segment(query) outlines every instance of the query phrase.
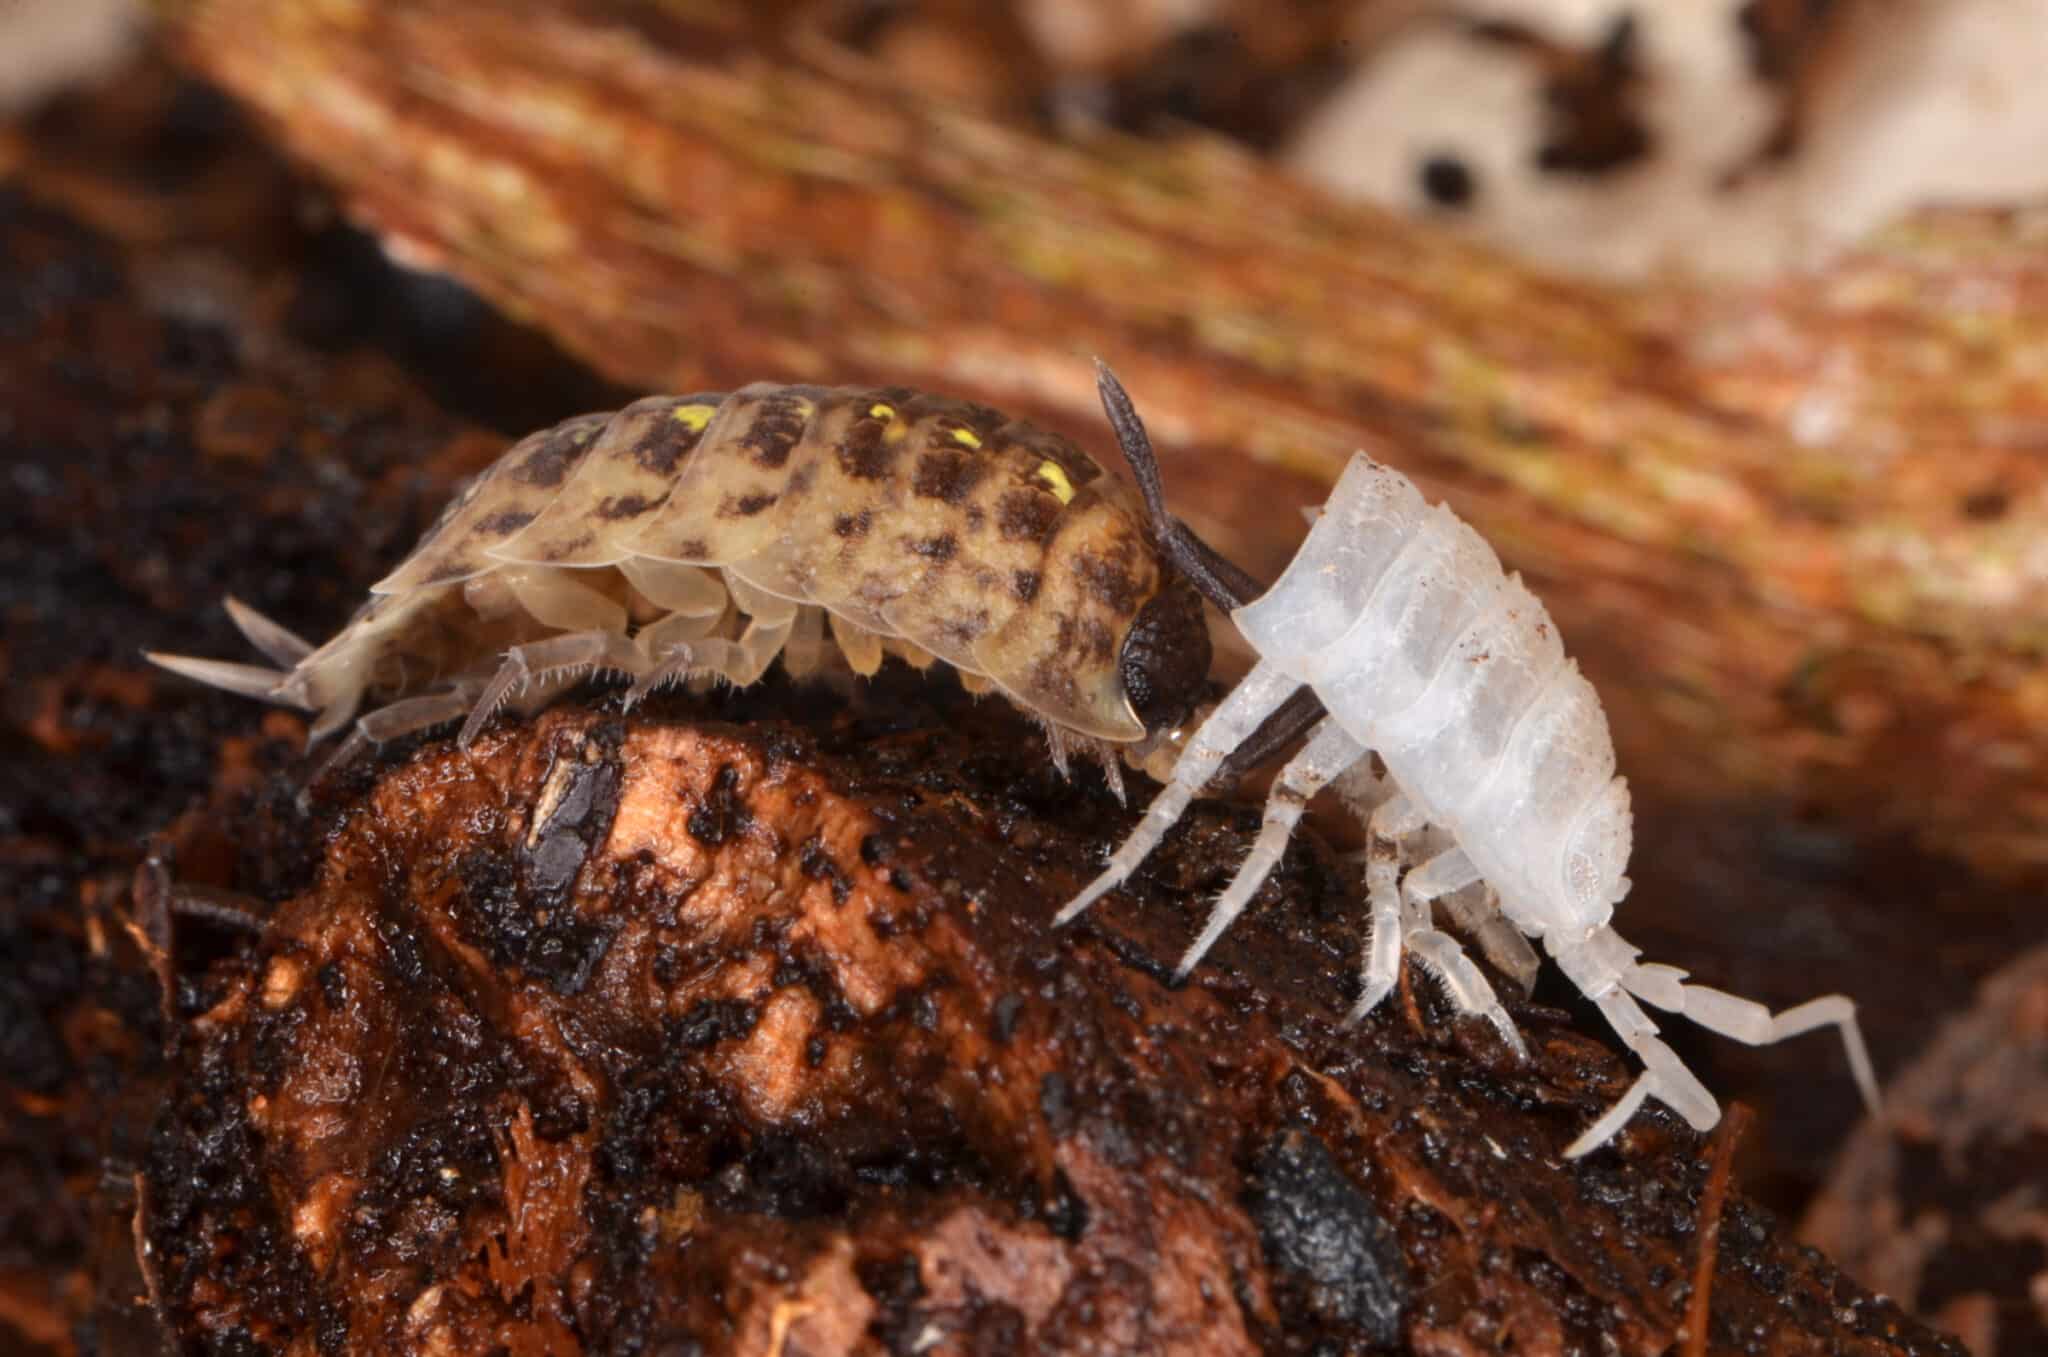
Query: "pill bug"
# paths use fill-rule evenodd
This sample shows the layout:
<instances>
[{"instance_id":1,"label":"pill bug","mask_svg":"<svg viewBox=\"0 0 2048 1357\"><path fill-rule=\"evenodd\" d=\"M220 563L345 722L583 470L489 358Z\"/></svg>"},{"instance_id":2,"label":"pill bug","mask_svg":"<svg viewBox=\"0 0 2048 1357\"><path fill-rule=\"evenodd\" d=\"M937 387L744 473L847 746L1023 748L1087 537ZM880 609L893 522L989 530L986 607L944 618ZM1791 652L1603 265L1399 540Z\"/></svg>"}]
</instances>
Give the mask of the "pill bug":
<instances>
[{"instance_id":1,"label":"pill bug","mask_svg":"<svg viewBox=\"0 0 2048 1357\"><path fill-rule=\"evenodd\" d=\"M1719 1104L1659 1037L1638 999L1745 1042L1764 1045L1828 1025L1840 1029L1860 1091L1874 1108L1877 1084L1848 998L1829 994L1774 1015L1759 1003L1685 981L1686 971L1648 962L1610 926L1615 906L1627 894L1633 820L1599 697L1564 651L1546 609L1478 534L1443 505L1429 506L1406 477L1358 452L1278 582L1264 594L1206 587L1259 659L1188 741L1158 797L1099 877L1060 911L1065 924L1127 878L1218 770L1306 733L1306 743L1275 779L1257 841L1178 968L1183 977L1246 906L1281 854L1308 801L1329 784L1368 825L1366 884L1372 934L1354 1019L1374 1009L1395 984L1404 951L1438 978L1460 1009L1488 1018L1518 1055L1527 1049L1488 981L1431 913L1440 901L1504 970L1526 981L1540 964L1525 938L1539 941L1645 1065L1631 1089L1565 1151L1579 1157L1613 1137L1648 1097L1669 1105L1700 1130L1717 1124ZM1102 371L1103 400L1158 518L1156 477L1142 425L1114 377ZM1187 552L1174 527L1156 527L1171 556Z\"/></svg>"},{"instance_id":2,"label":"pill bug","mask_svg":"<svg viewBox=\"0 0 2048 1357\"><path fill-rule=\"evenodd\" d=\"M1134 490L1067 440L979 404L897 388L755 384L734 392L648 397L617 412L578 416L522 439L473 480L335 637L317 648L232 598L226 604L239 629L277 668L152 652L152 662L218 688L315 713L312 741L339 732L368 700L345 752L462 718L465 746L507 699L532 709L597 670L630 676L629 703L668 683L710 677L745 686L778 659L797 678L817 673L832 642L855 674L872 675L890 651L921 667L943 659L972 690L997 689L1047 728L1055 759L1086 751L1114 773L1113 751L1148 748L1186 716L1205 687L1211 656L1199 592L1158 548Z\"/></svg>"}]
</instances>

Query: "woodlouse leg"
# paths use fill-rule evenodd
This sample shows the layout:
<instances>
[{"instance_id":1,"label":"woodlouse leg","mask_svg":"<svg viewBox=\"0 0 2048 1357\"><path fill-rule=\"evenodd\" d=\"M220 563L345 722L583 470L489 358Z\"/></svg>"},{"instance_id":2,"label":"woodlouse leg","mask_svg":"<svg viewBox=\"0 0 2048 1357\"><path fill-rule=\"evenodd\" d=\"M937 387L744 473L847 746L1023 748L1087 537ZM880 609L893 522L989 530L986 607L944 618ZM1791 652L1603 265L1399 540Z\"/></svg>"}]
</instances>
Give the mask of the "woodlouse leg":
<instances>
[{"instance_id":1,"label":"woodlouse leg","mask_svg":"<svg viewBox=\"0 0 2048 1357\"><path fill-rule=\"evenodd\" d=\"M1223 759L1300 685L1272 663L1262 661L1240 682L1196 732L1175 767L1171 779L1154 800L1141 821L1110 858L1105 870L1055 916L1055 926L1065 925L1122 882L1147 857L1222 763Z\"/></svg>"},{"instance_id":2,"label":"woodlouse leg","mask_svg":"<svg viewBox=\"0 0 2048 1357\"><path fill-rule=\"evenodd\" d=\"M1644 1062L1644 1069L1622 1098L1565 1149L1566 1158L1579 1158L1609 1141L1649 1097L1654 1098L1675 1110L1697 1130L1710 1130L1721 1117L1718 1101L1657 1036L1657 1027L1622 984L1633 972L1646 988L1677 987L1669 967L1642 968L1636 965L1637 951L1610 928L1602 928L1561 946L1553 936L1547 942L1561 969L1598 1008L1628 1049Z\"/></svg>"},{"instance_id":3,"label":"woodlouse leg","mask_svg":"<svg viewBox=\"0 0 2048 1357\"><path fill-rule=\"evenodd\" d=\"M624 605L575 578L570 570L541 567L507 567L498 569L520 605L536 621L570 634L613 633L623 637L629 623Z\"/></svg>"},{"instance_id":4,"label":"woodlouse leg","mask_svg":"<svg viewBox=\"0 0 2048 1357\"><path fill-rule=\"evenodd\" d=\"M372 743L383 744L465 716L478 694L478 684L468 683L448 691L404 699L366 714L357 721L357 729Z\"/></svg>"},{"instance_id":5,"label":"woodlouse leg","mask_svg":"<svg viewBox=\"0 0 2048 1357\"><path fill-rule=\"evenodd\" d=\"M879 670L884 658L881 638L874 632L865 628L835 612L828 612L831 633L853 672L860 677L871 677Z\"/></svg>"},{"instance_id":6,"label":"woodlouse leg","mask_svg":"<svg viewBox=\"0 0 2048 1357\"><path fill-rule=\"evenodd\" d=\"M899 637L884 638L883 645L885 650L896 655L917 672L923 673L935 663L937 658L932 652L906 639Z\"/></svg>"},{"instance_id":7,"label":"woodlouse leg","mask_svg":"<svg viewBox=\"0 0 2048 1357\"><path fill-rule=\"evenodd\" d=\"M824 663L825 628L822 608L804 607L797 611L790 633L782 648L781 656L785 671L794 679L802 680L813 677Z\"/></svg>"},{"instance_id":8,"label":"woodlouse leg","mask_svg":"<svg viewBox=\"0 0 2048 1357\"><path fill-rule=\"evenodd\" d=\"M639 674L643 666L643 655L622 635L611 631L597 630L568 634L511 648L476 703L456 740L459 747L466 749L499 707L518 688L566 672L591 671L601 667Z\"/></svg>"},{"instance_id":9,"label":"woodlouse leg","mask_svg":"<svg viewBox=\"0 0 2048 1357\"><path fill-rule=\"evenodd\" d=\"M1304 747L1279 773L1267 799L1261 831L1231 882L1217 900L1202 931L1184 955L1175 972L1176 983L1184 978L1242 912L1262 883L1279 862L1307 803L1330 781L1369 752L1332 720L1325 719Z\"/></svg>"},{"instance_id":10,"label":"woodlouse leg","mask_svg":"<svg viewBox=\"0 0 2048 1357\"><path fill-rule=\"evenodd\" d=\"M1465 954L1458 941L1432 926L1432 903L1480 880L1479 872L1461 849L1451 848L1409 872L1401 887L1406 904L1405 917L1412 923L1405 947L1430 969L1462 1012L1481 1015L1499 1031L1504 1041L1525 1061L1529 1055L1518 1029L1499 1002L1493 988Z\"/></svg>"},{"instance_id":11,"label":"woodlouse leg","mask_svg":"<svg viewBox=\"0 0 2048 1357\"><path fill-rule=\"evenodd\" d=\"M1456 925L1471 936L1487 959L1514 982L1525 998L1531 992L1541 965L1540 958L1525 936L1501 915L1498 894L1489 885L1482 891L1454 891L1441 898Z\"/></svg>"},{"instance_id":12,"label":"woodlouse leg","mask_svg":"<svg viewBox=\"0 0 2048 1357\"><path fill-rule=\"evenodd\" d=\"M617 563L619 570L639 593L669 613L694 618L716 618L724 611L729 595L715 574L703 568L640 557L629 557Z\"/></svg>"},{"instance_id":13,"label":"woodlouse leg","mask_svg":"<svg viewBox=\"0 0 2048 1357\"><path fill-rule=\"evenodd\" d=\"M1565 1158L1580 1158L1606 1143L1620 1130L1648 1098L1654 1098L1674 1109L1697 1130L1709 1130L1719 1121L1720 1109L1716 1099L1655 1033L1657 1028L1625 992L1614 988L1595 1002L1645 1068L1624 1095L1565 1149Z\"/></svg>"},{"instance_id":14,"label":"woodlouse leg","mask_svg":"<svg viewBox=\"0 0 2048 1357\"><path fill-rule=\"evenodd\" d=\"M780 619L751 618L744 633L737 641L716 637L671 644L651 652L660 658L629 690L625 699L629 709L658 689L696 673L710 673L739 688L756 683L781 652L796 623L797 610L793 607Z\"/></svg>"},{"instance_id":15,"label":"woodlouse leg","mask_svg":"<svg viewBox=\"0 0 2048 1357\"><path fill-rule=\"evenodd\" d=\"M1370 841L1366 876L1371 929L1360 997L1348 1018L1355 1023L1371 1012L1397 984L1403 945L1404 922L1398 881L1403 857L1401 842L1421 829L1425 822L1420 812L1404 794L1396 793L1379 804L1370 817L1368 832Z\"/></svg>"},{"instance_id":16,"label":"woodlouse leg","mask_svg":"<svg viewBox=\"0 0 2048 1357\"><path fill-rule=\"evenodd\" d=\"M1878 1085L1851 999L1839 994L1817 997L1775 1014L1761 1003L1706 986L1684 983L1686 972L1663 964L1636 962L1620 975L1623 987L1654 1006L1681 1015L1703 1028L1751 1045L1769 1045L1831 1025L1839 1029L1857 1086L1868 1111L1877 1112L1879 1104Z\"/></svg>"}]
</instances>

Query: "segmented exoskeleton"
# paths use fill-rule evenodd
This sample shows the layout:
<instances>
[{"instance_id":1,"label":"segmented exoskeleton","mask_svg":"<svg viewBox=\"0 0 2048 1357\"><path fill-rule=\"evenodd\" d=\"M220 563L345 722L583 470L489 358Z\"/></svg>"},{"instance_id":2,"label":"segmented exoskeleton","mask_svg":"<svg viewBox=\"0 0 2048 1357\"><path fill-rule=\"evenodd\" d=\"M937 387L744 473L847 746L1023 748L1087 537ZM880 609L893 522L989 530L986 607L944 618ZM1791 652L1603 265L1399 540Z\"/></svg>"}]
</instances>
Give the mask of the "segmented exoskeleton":
<instances>
[{"instance_id":1,"label":"segmented exoskeleton","mask_svg":"<svg viewBox=\"0 0 2048 1357\"><path fill-rule=\"evenodd\" d=\"M1179 966L1184 976L1243 909L1278 860L1308 800L1329 783L1367 820L1373 851L1366 870L1372 933L1355 1019L1374 1009L1395 984L1403 950L1435 974L1461 1009L1488 1017L1515 1052L1527 1056L1521 1037L1484 976L1432 919L1432 903L1442 900L1505 970L1526 981L1540 964L1522 936L1539 940L1646 1066L1628 1093L1566 1150L1576 1157L1607 1141L1652 1096L1705 1130L1719 1120L1718 1103L1660 1039L1637 998L1754 1045L1833 1024L1841 1030L1860 1089L1874 1106L1875 1081L1848 998L1826 995L1777 1015L1751 1001L1684 981L1686 971L1643 962L1609 923L1627 889L1632 817L1600 700L1563 649L1546 610L1474 530L1441 505L1430 507L1406 477L1358 452L1280 580L1257 600L1227 591L1217 594L1259 660L1186 745L1168 783L1100 877L1060 912L1065 923L1127 878L1220 767L1251 739L1268 748L1314 723L1303 749L1277 776L1258 840ZM1105 400L1127 451L1146 437L1121 390L1104 371Z\"/></svg>"},{"instance_id":2,"label":"segmented exoskeleton","mask_svg":"<svg viewBox=\"0 0 2048 1357\"><path fill-rule=\"evenodd\" d=\"M464 745L509 696L535 706L597 669L633 678L629 701L686 676L753 684L778 657L799 678L819 668L827 629L854 673L872 675L890 650L921 667L939 657L976 690L992 685L1046 725L1055 751L1137 745L1185 718L1205 684L1211 655L1198 592L1159 553L1134 492L1067 440L976 404L894 388L831 388L754 384L735 393L650 397L615 413L581 416L521 440L474 480L343 629L318 650L230 598L229 611L247 638L282 669L156 654L154 662L220 688L315 712L314 741L341 729L367 697L387 702L359 719L351 744L379 742L465 716Z\"/></svg>"}]
</instances>

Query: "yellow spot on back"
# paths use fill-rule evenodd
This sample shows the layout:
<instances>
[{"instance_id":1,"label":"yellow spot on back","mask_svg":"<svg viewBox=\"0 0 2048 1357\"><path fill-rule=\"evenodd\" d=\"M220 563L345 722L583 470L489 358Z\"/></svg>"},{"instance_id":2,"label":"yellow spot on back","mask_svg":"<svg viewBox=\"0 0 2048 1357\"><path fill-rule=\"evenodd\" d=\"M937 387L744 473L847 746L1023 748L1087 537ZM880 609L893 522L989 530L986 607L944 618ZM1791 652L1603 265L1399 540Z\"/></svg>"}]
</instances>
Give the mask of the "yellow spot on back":
<instances>
[{"instance_id":1,"label":"yellow spot on back","mask_svg":"<svg viewBox=\"0 0 2048 1357\"><path fill-rule=\"evenodd\" d=\"M693 433L701 433L716 412L716 406L702 404L691 404L676 408L673 412L673 418Z\"/></svg>"},{"instance_id":2,"label":"yellow spot on back","mask_svg":"<svg viewBox=\"0 0 2048 1357\"><path fill-rule=\"evenodd\" d=\"M895 419L895 411L893 407L885 403L878 402L870 406L868 413L870 417L886 421Z\"/></svg>"},{"instance_id":3,"label":"yellow spot on back","mask_svg":"<svg viewBox=\"0 0 2048 1357\"><path fill-rule=\"evenodd\" d=\"M892 445L899 443L909 435L911 425L901 422L892 422L883 430L882 439L885 444Z\"/></svg>"},{"instance_id":4,"label":"yellow spot on back","mask_svg":"<svg viewBox=\"0 0 2048 1357\"><path fill-rule=\"evenodd\" d=\"M968 448L978 450L983 446L982 441L972 430L964 428L956 428L951 431L951 435L955 441Z\"/></svg>"},{"instance_id":5,"label":"yellow spot on back","mask_svg":"<svg viewBox=\"0 0 2048 1357\"><path fill-rule=\"evenodd\" d=\"M1063 505L1070 503L1074 496L1075 490L1067 474L1056 462L1046 460L1041 462L1036 472L1037 478L1043 482Z\"/></svg>"}]
</instances>

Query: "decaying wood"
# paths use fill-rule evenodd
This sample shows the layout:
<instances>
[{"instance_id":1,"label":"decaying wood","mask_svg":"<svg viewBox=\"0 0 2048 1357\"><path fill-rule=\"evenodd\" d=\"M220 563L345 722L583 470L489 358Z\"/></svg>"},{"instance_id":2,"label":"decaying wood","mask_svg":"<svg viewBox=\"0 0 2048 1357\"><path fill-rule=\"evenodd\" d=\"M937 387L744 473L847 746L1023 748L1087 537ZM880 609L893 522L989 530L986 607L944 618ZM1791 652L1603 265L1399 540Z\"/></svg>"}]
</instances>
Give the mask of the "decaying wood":
<instances>
[{"instance_id":1,"label":"decaying wood","mask_svg":"<svg viewBox=\"0 0 2048 1357\"><path fill-rule=\"evenodd\" d=\"M1708 801L1778 796L2000 871L2030 871L2048 860L2048 783L2037 737L2048 702L2038 541L2048 518L2038 380L2048 282L2030 213L1926 216L1816 276L1738 296L1618 295L1544 279L1435 233L1328 203L1220 143L1061 145L897 90L764 53L732 8L624 5L173 0L164 7L190 61L254 108L402 258L449 271L626 384L668 390L750 378L901 381L971 392L1099 438L1089 359L1112 361L1177 457L1170 468L1191 521L1258 571L1271 573L1300 535L1295 513L1364 444L1441 491L1541 585L1616 714L1628 773L1649 794ZM1940 762L1943 777L1894 774Z\"/></svg>"},{"instance_id":2,"label":"decaying wood","mask_svg":"<svg viewBox=\"0 0 2048 1357\"><path fill-rule=\"evenodd\" d=\"M1661 1111L1634 1122L1617 1150L1567 1165L1561 1148L1630 1076L1617 1060L1542 1009L1522 1013L1535 1061L1521 1067L1482 1023L1458 1023L1431 997L1344 1029L1347 871L1314 844L1290 858L1277 907L1230 939L1196 985L1168 987L1169 963L1254 827L1213 802L1165 854L1153 882L1070 936L1048 921L1129 816L1097 781L1065 783L1014 712L935 698L910 675L863 714L820 695L762 690L624 719L572 705L498 729L466 753L438 740L331 801L336 825L312 885L280 908L264 943L215 968L214 1001L192 1019L147 1162L142 1231L178 1338L247 1333L259 1351L297 1350L313 1334L352 1351L813 1353L1405 1351L1664 1354L1686 1318L1702 1218L1720 1225L1705 1351L1736 1352L1760 1334L1778 1354L1961 1354L1799 1247L1726 1186L1704 1140Z\"/></svg>"},{"instance_id":3,"label":"decaying wood","mask_svg":"<svg viewBox=\"0 0 2048 1357\"><path fill-rule=\"evenodd\" d=\"M2036 946L1984 982L1973 1008L1944 1021L1923 1054L1887 1089L1888 1115L1857 1130L1840 1153L1836 1170L1801 1227L1802 1236L1841 1259L1867 1284L1909 1303L1961 1336L1975 1357L2019 1357L2048 1350L2048 946Z\"/></svg>"}]
</instances>

